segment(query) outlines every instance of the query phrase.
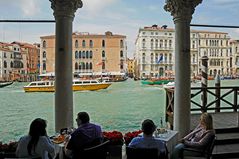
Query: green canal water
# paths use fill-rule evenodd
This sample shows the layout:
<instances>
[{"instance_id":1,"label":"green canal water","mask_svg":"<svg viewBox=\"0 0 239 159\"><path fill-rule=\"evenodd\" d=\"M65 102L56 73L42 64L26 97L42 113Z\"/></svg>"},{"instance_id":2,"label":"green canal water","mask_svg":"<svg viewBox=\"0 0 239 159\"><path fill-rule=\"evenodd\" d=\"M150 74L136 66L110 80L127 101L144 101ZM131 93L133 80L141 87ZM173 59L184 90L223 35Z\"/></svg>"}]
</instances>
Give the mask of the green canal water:
<instances>
[{"instance_id":1,"label":"green canal water","mask_svg":"<svg viewBox=\"0 0 239 159\"><path fill-rule=\"evenodd\" d=\"M100 124L103 130L108 131L115 130L123 132L132 131L140 129L140 124L143 119L149 118L154 120L157 125L159 125L161 117L164 117L165 109L165 92L161 86L153 86L143 85L138 81L128 80L124 82L114 83L107 89L96 91L74 92L74 120L78 111L87 111L90 115L92 122ZM48 122L47 130L49 135L54 135L54 93L25 93L22 87L28 83L14 83L13 85L0 89L0 141L7 142L11 140L18 140L23 135L28 134L29 125L33 119L40 117L46 119ZM223 86L238 86L239 82L238 80L231 80L221 82ZM211 80L208 85L214 85Z\"/></svg>"}]
</instances>

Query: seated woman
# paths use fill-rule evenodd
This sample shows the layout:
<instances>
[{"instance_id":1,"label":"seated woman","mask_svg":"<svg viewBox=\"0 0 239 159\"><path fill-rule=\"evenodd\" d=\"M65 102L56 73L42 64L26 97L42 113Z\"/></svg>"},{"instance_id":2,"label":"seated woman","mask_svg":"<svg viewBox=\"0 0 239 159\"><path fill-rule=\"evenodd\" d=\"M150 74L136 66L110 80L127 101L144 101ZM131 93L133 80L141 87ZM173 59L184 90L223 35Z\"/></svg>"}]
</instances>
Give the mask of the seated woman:
<instances>
[{"instance_id":1,"label":"seated woman","mask_svg":"<svg viewBox=\"0 0 239 159\"><path fill-rule=\"evenodd\" d=\"M166 156L167 156L167 152L165 143L160 140L153 137L153 132L155 131L156 127L153 121L149 119L147 119L143 121L142 126L141 128L143 132L143 136L141 137L137 137L133 138L131 142L129 143L129 147L138 148L154 148L158 149L158 151L159 155Z\"/></svg>"},{"instance_id":2,"label":"seated woman","mask_svg":"<svg viewBox=\"0 0 239 159\"><path fill-rule=\"evenodd\" d=\"M48 159L48 155L49 155L53 158L55 154L54 146L47 135L46 130L46 121L40 118L34 119L30 126L29 134L23 137L21 137L17 148L16 151L16 155L17 157L26 158L34 158L38 157L44 159Z\"/></svg>"},{"instance_id":3,"label":"seated woman","mask_svg":"<svg viewBox=\"0 0 239 159\"><path fill-rule=\"evenodd\" d=\"M211 115L207 113L203 113L200 118L200 120L199 124L192 132L187 135L182 139L181 138L181 143L180 143L176 145L172 154L172 159L177 159L182 158L183 153L183 149L186 147L193 148L204 149L208 144L211 138L211 137L215 135L215 132L213 128L213 120ZM191 152L191 155L195 154L195 152Z\"/></svg>"}]
</instances>

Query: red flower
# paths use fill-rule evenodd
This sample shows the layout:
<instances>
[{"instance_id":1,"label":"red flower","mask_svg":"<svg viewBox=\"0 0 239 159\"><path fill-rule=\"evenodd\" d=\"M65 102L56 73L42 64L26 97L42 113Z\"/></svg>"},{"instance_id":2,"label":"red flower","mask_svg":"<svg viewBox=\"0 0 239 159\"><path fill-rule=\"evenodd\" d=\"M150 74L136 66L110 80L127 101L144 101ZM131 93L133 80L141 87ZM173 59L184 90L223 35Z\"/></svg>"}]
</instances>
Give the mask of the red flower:
<instances>
[{"instance_id":1,"label":"red flower","mask_svg":"<svg viewBox=\"0 0 239 159\"><path fill-rule=\"evenodd\" d=\"M121 132L117 131L113 131L111 132L103 132L103 137L106 139L110 140L110 143L114 145L123 145L123 136Z\"/></svg>"},{"instance_id":2,"label":"red flower","mask_svg":"<svg viewBox=\"0 0 239 159\"><path fill-rule=\"evenodd\" d=\"M4 143L0 142L0 152L15 152L17 147L18 142L9 141L11 142L7 143L3 144Z\"/></svg>"},{"instance_id":3,"label":"red flower","mask_svg":"<svg viewBox=\"0 0 239 159\"><path fill-rule=\"evenodd\" d=\"M142 134L142 130L137 130L139 131L127 132L124 136L124 140L126 145L128 145L134 137L137 137L141 132Z\"/></svg>"}]
</instances>

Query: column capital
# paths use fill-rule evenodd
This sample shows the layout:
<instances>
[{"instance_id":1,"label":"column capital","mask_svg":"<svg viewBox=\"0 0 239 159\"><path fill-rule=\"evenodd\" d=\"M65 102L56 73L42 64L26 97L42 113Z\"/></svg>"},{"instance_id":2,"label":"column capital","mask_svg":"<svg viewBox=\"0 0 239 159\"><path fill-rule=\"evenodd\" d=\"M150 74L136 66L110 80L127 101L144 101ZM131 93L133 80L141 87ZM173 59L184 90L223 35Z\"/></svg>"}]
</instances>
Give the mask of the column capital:
<instances>
[{"instance_id":1,"label":"column capital","mask_svg":"<svg viewBox=\"0 0 239 159\"><path fill-rule=\"evenodd\" d=\"M180 19L186 21L184 20L189 21L187 20L191 21L192 15L194 13L196 6L202 2L202 0L166 0L164 8L165 11L170 12L171 12L171 14L174 18L174 22Z\"/></svg>"},{"instance_id":2,"label":"column capital","mask_svg":"<svg viewBox=\"0 0 239 159\"><path fill-rule=\"evenodd\" d=\"M54 11L53 16L54 14L55 18L58 17L72 17L73 19L74 15L74 14L78 8L82 8L83 4L81 0L49 0L51 3L51 7Z\"/></svg>"}]
</instances>

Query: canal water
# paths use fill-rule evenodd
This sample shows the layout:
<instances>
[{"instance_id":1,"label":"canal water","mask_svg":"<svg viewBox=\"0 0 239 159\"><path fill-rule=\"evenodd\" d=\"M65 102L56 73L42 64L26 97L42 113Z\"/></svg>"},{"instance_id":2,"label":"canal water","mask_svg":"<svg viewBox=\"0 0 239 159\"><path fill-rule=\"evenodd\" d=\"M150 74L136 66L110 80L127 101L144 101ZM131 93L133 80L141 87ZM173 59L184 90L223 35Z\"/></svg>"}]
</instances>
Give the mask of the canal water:
<instances>
[{"instance_id":1,"label":"canal water","mask_svg":"<svg viewBox=\"0 0 239 159\"><path fill-rule=\"evenodd\" d=\"M165 110L165 92L162 86L155 86L143 85L138 81L128 80L124 82L113 83L108 89L96 91L74 92L74 119L76 118L76 114L80 111L87 111L90 115L92 122L100 124L103 130L108 131L117 130L123 133L140 129L140 124L143 119L149 118L155 121L155 123L159 126L161 117L164 118ZM54 93L25 93L22 87L28 83L14 83L13 85L0 89L0 141L7 142L11 140L15 141L19 139L19 137L28 133L29 125L33 119L40 117L46 119L48 122L47 130L49 135L54 135ZM239 82L238 80L222 81L222 85L233 86L238 86ZM208 83L213 85L213 80Z\"/></svg>"}]
</instances>

